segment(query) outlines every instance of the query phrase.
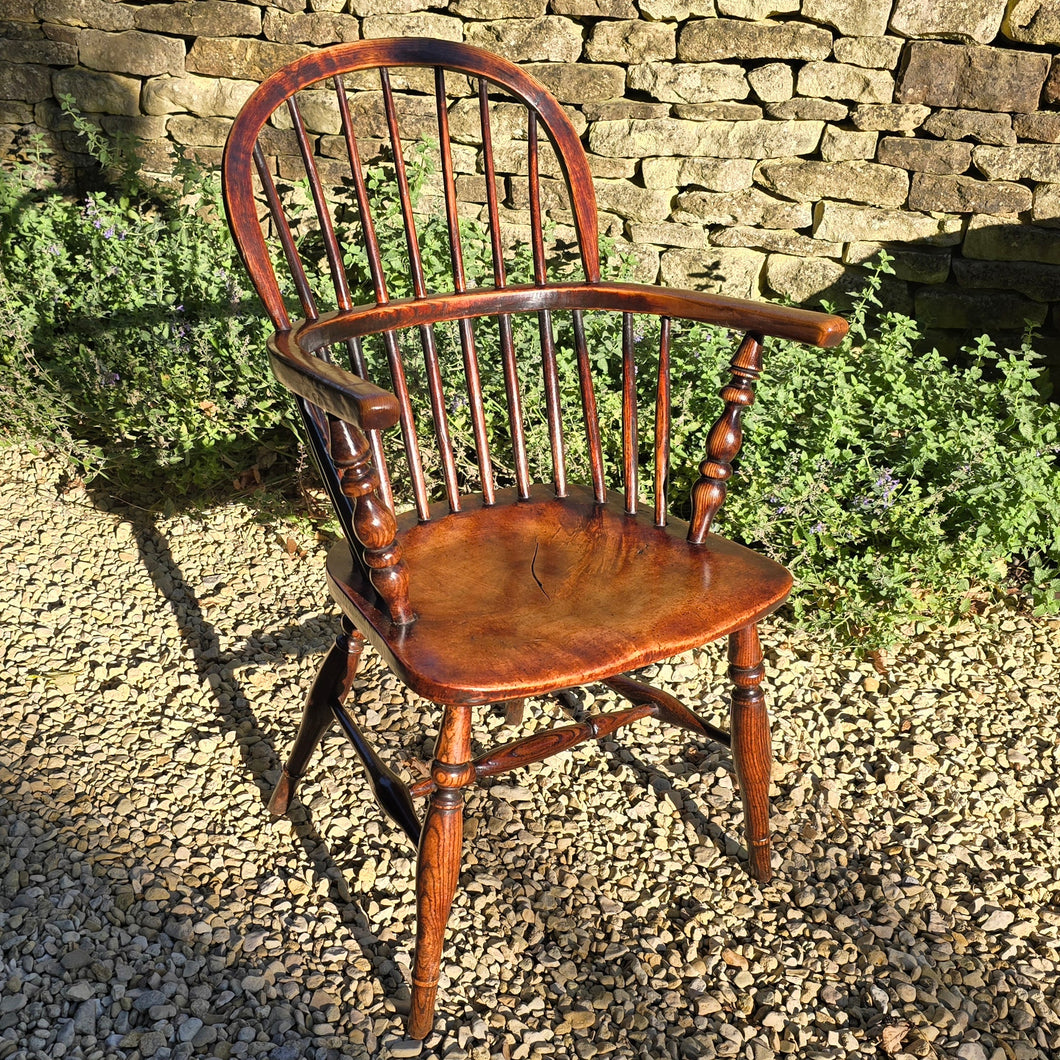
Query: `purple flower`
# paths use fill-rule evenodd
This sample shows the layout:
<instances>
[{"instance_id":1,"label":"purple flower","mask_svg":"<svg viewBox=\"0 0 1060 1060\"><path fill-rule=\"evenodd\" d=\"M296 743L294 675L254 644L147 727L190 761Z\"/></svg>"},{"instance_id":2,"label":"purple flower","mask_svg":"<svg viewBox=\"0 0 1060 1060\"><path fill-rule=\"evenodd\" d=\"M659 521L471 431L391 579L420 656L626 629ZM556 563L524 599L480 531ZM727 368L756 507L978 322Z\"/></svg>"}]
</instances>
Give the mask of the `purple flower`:
<instances>
[{"instance_id":1,"label":"purple flower","mask_svg":"<svg viewBox=\"0 0 1060 1060\"><path fill-rule=\"evenodd\" d=\"M822 521L817 521L811 528L811 532L816 534L820 534L824 533L827 529L826 524Z\"/></svg>"},{"instance_id":2,"label":"purple flower","mask_svg":"<svg viewBox=\"0 0 1060 1060\"><path fill-rule=\"evenodd\" d=\"M113 238L115 233L115 228L112 226L105 230L103 234L104 238L109 240Z\"/></svg>"}]
</instances>

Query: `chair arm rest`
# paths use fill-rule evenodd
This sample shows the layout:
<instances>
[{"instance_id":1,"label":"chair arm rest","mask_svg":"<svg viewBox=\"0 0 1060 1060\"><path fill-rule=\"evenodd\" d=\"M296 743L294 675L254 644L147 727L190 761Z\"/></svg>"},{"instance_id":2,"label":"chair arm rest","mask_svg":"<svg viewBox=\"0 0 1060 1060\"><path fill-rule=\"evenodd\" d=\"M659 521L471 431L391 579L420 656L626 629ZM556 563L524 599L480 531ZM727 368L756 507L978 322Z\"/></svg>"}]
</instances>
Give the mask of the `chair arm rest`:
<instances>
[{"instance_id":1,"label":"chair arm rest","mask_svg":"<svg viewBox=\"0 0 1060 1060\"><path fill-rule=\"evenodd\" d=\"M339 366L303 351L298 342L298 328L293 331L276 332L268 341L268 350L272 370L279 381L292 392L340 419L364 430L383 430L397 424L400 414L398 399L391 393Z\"/></svg>"}]
</instances>

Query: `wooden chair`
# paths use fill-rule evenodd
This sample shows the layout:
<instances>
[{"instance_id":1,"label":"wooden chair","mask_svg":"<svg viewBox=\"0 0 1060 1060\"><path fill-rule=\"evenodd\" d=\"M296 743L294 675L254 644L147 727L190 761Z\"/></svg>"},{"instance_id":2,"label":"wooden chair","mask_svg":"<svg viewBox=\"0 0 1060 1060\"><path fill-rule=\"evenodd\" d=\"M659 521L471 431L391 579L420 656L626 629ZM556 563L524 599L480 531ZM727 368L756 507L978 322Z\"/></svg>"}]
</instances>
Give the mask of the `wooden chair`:
<instances>
[{"instance_id":1,"label":"wooden chair","mask_svg":"<svg viewBox=\"0 0 1060 1060\"><path fill-rule=\"evenodd\" d=\"M547 90L512 63L463 44L418 38L347 43L304 56L268 78L250 98L231 129L224 157L225 201L234 238L276 330L267 347L274 373L295 395L315 458L346 536L327 557L327 583L344 616L344 630L320 669L270 809L283 815L316 746L334 720L345 730L369 773L380 806L418 846L416 945L408 1033L422 1040L432 1027L444 931L459 876L464 789L475 780L536 761L650 715L731 747L742 798L751 874L763 883L771 878L768 796L771 758L757 622L784 602L792 581L783 566L710 532L741 445L741 413L753 402L766 334L831 347L847 330L837 317L728 298L601 279L595 190L577 130ZM707 432L687 524L668 512L671 321L676 318L720 325L741 334L717 421ZM350 715L348 698L366 637L409 688L442 708L430 777L407 785L381 762ZM472 722L476 707L503 703L516 721L524 698L557 693L599 681L629 701L629 708L527 736L473 757ZM727 635L732 689L730 734L712 727L669 694L623 674ZM443 292L428 291L397 101L413 102L413 124L436 134L451 280ZM621 313L622 443L618 492L608 491L587 313ZM477 160L492 267L488 286L468 286L454 157ZM361 159L389 151L406 240L412 295L394 298L393 254L377 240L376 169ZM658 320L652 444L646 446L654 503L640 503L636 314ZM542 197L565 187L570 205L557 216L572 230L583 279L549 279ZM506 473L495 468L498 434L485 415L479 350L491 328L507 418ZM537 483L526 443L528 365L540 383L551 453L548 484ZM521 215L506 208L494 147L525 152ZM530 282L510 282L504 251L512 217L528 228ZM436 329L447 322L457 337L463 375L458 392L442 370ZM557 322L563 313L571 340L575 395L565 391L557 356ZM270 253L268 239L277 242L302 319L292 320ZM573 440L586 455L587 483L569 481L566 453ZM278 174L301 179L301 206L285 213ZM449 424L456 406L467 405L472 442L458 443ZM358 306L345 265L352 262L367 275L371 293ZM368 381L370 335L387 370L384 385ZM413 508L395 516L396 482L409 491ZM466 129L473 118L480 122L477 153L469 156ZM330 200L342 190L350 196L352 225ZM530 314L535 340L530 349L516 321ZM292 177L289 159L272 157L286 145L302 162ZM383 435L397 424L402 430L399 452ZM357 258L347 245L355 228L364 242ZM477 472L458 465L458 453L473 456ZM422 825L412 800L428 797ZM428 428L435 469L422 453ZM316 136L303 114L334 135ZM327 269L312 267L314 245Z\"/></svg>"}]
</instances>

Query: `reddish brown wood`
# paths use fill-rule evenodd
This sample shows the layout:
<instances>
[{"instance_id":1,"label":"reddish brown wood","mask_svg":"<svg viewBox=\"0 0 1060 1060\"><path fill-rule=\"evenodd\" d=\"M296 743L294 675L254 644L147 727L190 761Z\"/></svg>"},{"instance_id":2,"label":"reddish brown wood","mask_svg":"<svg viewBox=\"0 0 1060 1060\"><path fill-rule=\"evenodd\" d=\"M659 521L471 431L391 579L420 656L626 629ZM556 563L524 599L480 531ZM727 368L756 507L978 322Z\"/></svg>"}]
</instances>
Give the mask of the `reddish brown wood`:
<instances>
[{"instance_id":1,"label":"reddish brown wood","mask_svg":"<svg viewBox=\"0 0 1060 1060\"><path fill-rule=\"evenodd\" d=\"M754 387L762 368L762 336L751 333L744 337L731 364L732 379L720 392L725 404L724 410L707 437L707 457L699 467L700 478L692 488L692 512L687 539L694 544L703 544L715 516L726 496L728 480L733 473L732 462L742 446L742 416L745 409L754 403Z\"/></svg>"},{"instance_id":2,"label":"reddish brown wood","mask_svg":"<svg viewBox=\"0 0 1060 1060\"><path fill-rule=\"evenodd\" d=\"M379 480L370 460L370 449L363 433L355 427L334 418L330 424L331 457L336 469L343 492L353 505L353 526L356 537L362 548L361 560L368 569L371 586L383 600L390 618L395 626L405 626L414 621L415 616L409 601L409 580L400 545L396 541L396 525L393 515L377 495Z\"/></svg>"},{"instance_id":3,"label":"reddish brown wood","mask_svg":"<svg viewBox=\"0 0 1060 1060\"><path fill-rule=\"evenodd\" d=\"M394 299L386 306L361 306L349 314L323 313L319 321L297 329L298 345L308 352L355 335L372 334L382 330L470 317L564 309L604 310L666 316L713 324L737 331L753 331L759 335L790 339L825 348L837 345L846 336L847 324L841 318L805 310L707 294L635 284L602 281L594 284L553 282L543 287L525 284L434 295L421 299Z\"/></svg>"},{"instance_id":4,"label":"reddish brown wood","mask_svg":"<svg viewBox=\"0 0 1060 1060\"><path fill-rule=\"evenodd\" d=\"M782 603L792 584L788 572L768 559L709 532L741 442L740 415L753 399L766 334L833 347L847 329L839 317L706 294L600 280L595 195L578 134L554 98L517 66L464 44L416 39L359 41L306 55L274 74L254 93L235 122L223 157L225 205L240 253L276 329L268 350L276 375L297 395L314 449L348 536L328 557L328 585L355 633L326 658L273 806L287 808L294 783L334 713L364 762L384 808L412 836L419 830L406 788L379 760L341 701L354 677L353 650L365 636L410 689L445 707L430 779L412 786L411 794L431 794L417 861L417 940L409 1032L420 1039L431 1030L445 927L458 878L464 788L476 779L529 763L648 715L722 743L727 737L667 693L621 675L728 634L733 686L731 743L743 800L752 874L769 879L769 738L756 622ZM671 317L720 325L746 335L722 394L726 409L710 432L695 494L692 528L668 516ZM434 79L443 191L452 258L452 291L427 292L389 67L426 66ZM412 298L391 299L343 76L378 69L410 261ZM467 290L445 93L448 70L473 79L482 129L482 160L493 263L492 288ZM343 246L328 201L330 189L294 100L295 93L322 83L335 90L371 280L371 304L355 306L342 277ZM321 315L258 137L276 110L286 105L291 114L341 309ZM505 271L488 94L496 89L525 104L533 283L509 285ZM631 708L525 737L471 758L471 705L507 702L512 721L522 698L567 690L598 679L631 700ZM592 309L623 313L623 493L606 492L596 393L583 313ZM457 324L483 493L460 495L433 326L445 321ZM518 361L536 352L515 348L511 317L516 313L536 314L553 469L553 488L530 482ZM656 390L653 511L636 512L639 457L633 314L662 317ZM547 277L539 140L550 140L567 188L586 281L553 283ZM498 327L513 450L515 488L494 491L475 338L481 327ZM563 407L575 408L574 396L560 393L552 314L570 311L592 486L567 483ZM406 328L421 344L447 499L432 506L415 428L417 394L406 378L398 334ZM416 510L394 518L381 433L400 422ZM301 300L305 322L289 320L254 200L259 186L269 207L272 229ZM368 381L361 339L381 335L393 393ZM329 361L345 344L352 372Z\"/></svg>"},{"instance_id":5,"label":"reddish brown wood","mask_svg":"<svg viewBox=\"0 0 1060 1060\"><path fill-rule=\"evenodd\" d=\"M634 360L633 315L625 312L622 319L622 432L623 454L623 478L625 494L625 510L628 515L636 514L638 507L638 468L639 456L636 387L636 366Z\"/></svg>"},{"instance_id":6,"label":"reddish brown wood","mask_svg":"<svg viewBox=\"0 0 1060 1060\"><path fill-rule=\"evenodd\" d=\"M355 679L364 643L364 637L357 631L343 632L337 638L321 666L306 700L301 724L294 745L282 770L281 776L267 807L274 816L285 815L310 759L334 720L330 705L333 698L345 701Z\"/></svg>"},{"instance_id":7,"label":"reddish brown wood","mask_svg":"<svg viewBox=\"0 0 1060 1060\"><path fill-rule=\"evenodd\" d=\"M620 727L657 713L655 705L640 705L626 710L593 716L585 721L573 725L554 728L512 741L476 758L473 763L475 780L490 777L534 762L541 761L590 739L597 740L613 733ZM410 786L409 793L413 798L422 797L435 790L434 779L425 779Z\"/></svg>"},{"instance_id":8,"label":"reddish brown wood","mask_svg":"<svg viewBox=\"0 0 1060 1060\"><path fill-rule=\"evenodd\" d=\"M731 634L729 640L729 674L734 686L733 690L730 722L733 757L744 809L745 827L751 873L759 882L766 883L772 878L770 833L769 828L769 790L772 757L769 725L763 692L759 686L764 676L763 658L756 626L751 625Z\"/></svg>"},{"instance_id":9,"label":"reddish brown wood","mask_svg":"<svg viewBox=\"0 0 1060 1060\"><path fill-rule=\"evenodd\" d=\"M721 637L770 613L786 598L792 582L787 570L767 558L713 534L702 547L687 543L685 522L673 518L665 528L655 527L651 512L624 516L622 495L608 494L606 505L598 504L587 487L572 486L568 498L558 500L548 486L536 485L529 500L517 502L514 490L499 491L493 508L468 503L459 515L446 516L444 502L432 507L433 520L423 524L410 514L400 516L398 541L410 572L409 599L418 619L410 629L395 627L340 541L328 556L328 575L333 597L399 676L419 694L432 701L488 704L578 686L657 661Z\"/></svg>"},{"instance_id":10,"label":"reddish brown wood","mask_svg":"<svg viewBox=\"0 0 1060 1060\"><path fill-rule=\"evenodd\" d=\"M668 723L706 737L725 746L730 746L730 735L705 721L670 694L653 686L619 675L601 682L635 704L651 704L651 715Z\"/></svg>"},{"instance_id":11,"label":"reddish brown wood","mask_svg":"<svg viewBox=\"0 0 1060 1060\"><path fill-rule=\"evenodd\" d=\"M432 779L435 785L422 832L417 865L417 929L408 1032L413 1039L424 1039L432 1028L444 933L458 878L462 837L463 788L475 778L470 759L470 708L449 706L444 713L432 767Z\"/></svg>"},{"instance_id":12,"label":"reddish brown wood","mask_svg":"<svg viewBox=\"0 0 1060 1060\"><path fill-rule=\"evenodd\" d=\"M667 493L670 464L670 433L671 411L670 378L670 343L671 321L667 316L660 320L660 348L657 379L654 466L654 503L655 525L665 527L667 519Z\"/></svg>"}]
</instances>

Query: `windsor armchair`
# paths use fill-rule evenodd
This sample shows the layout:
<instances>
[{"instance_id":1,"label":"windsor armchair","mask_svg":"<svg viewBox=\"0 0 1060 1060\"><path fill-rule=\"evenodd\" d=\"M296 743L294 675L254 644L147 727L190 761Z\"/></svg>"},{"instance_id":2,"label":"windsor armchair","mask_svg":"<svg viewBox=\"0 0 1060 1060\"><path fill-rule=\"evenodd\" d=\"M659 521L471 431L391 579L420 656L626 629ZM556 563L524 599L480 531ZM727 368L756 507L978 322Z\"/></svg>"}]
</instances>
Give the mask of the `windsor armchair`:
<instances>
[{"instance_id":1,"label":"windsor armchair","mask_svg":"<svg viewBox=\"0 0 1060 1060\"><path fill-rule=\"evenodd\" d=\"M402 39L356 42L306 55L268 78L251 96L231 129L224 157L224 194L231 227L252 281L276 328L267 348L274 373L294 393L318 467L346 536L327 556L327 582L345 623L308 696L298 735L269 806L283 815L318 743L335 720L348 735L368 772L380 806L418 847L416 944L408 1034L423 1039L432 1027L444 932L458 877L465 787L650 715L731 747L742 796L750 871L761 882L771 878L768 797L771 758L757 622L785 600L792 580L783 566L710 532L742 442L741 413L753 402L766 334L830 347L842 339L846 324L836 317L746 301L601 279L595 194L588 164L573 122L546 90L515 65L471 47L443 41ZM687 524L669 511L670 354L676 320L718 324L740 334L718 420L707 432ZM430 777L408 785L380 761L353 718L349 697L365 638L411 689L441 707ZM471 755L474 708L503 703L514 722L524 698L556 693L601 681L632 705ZM668 693L626 676L626 672L728 635L732 693L730 734L714 728ZM601 429L594 322L602 311L620 318L621 393L608 413L623 429L613 459ZM439 168L434 221L419 214L401 122L436 139ZM543 201L566 198L551 210L560 234L568 233L581 278L551 275ZM436 292L416 224L444 228L448 282ZM486 275L472 275L467 261L469 189L475 181ZM637 375L641 316L654 319L653 372ZM511 246L529 243L525 281L511 272ZM542 471L527 440L535 428L550 450ZM380 206L384 154L397 204ZM401 228L400 254L379 233ZM652 504L643 506L637 482L651 481ZM655 410L641 416L637 406L647 388ZM488 403L506 423L500 432L485 412ZM422 824L413 800L428 800ZM393 271L400 258L410 279ZM404 494L412 508L397 515Z\"/></svg>"}]
</instances>

